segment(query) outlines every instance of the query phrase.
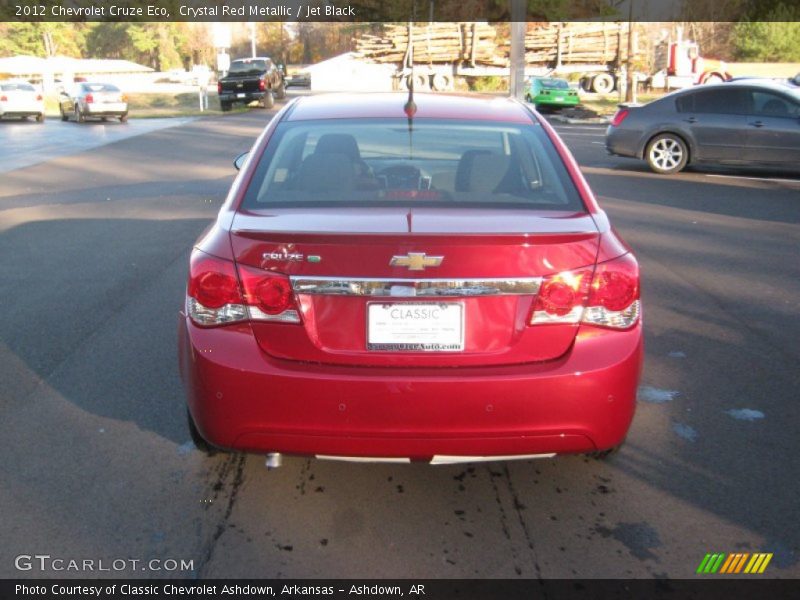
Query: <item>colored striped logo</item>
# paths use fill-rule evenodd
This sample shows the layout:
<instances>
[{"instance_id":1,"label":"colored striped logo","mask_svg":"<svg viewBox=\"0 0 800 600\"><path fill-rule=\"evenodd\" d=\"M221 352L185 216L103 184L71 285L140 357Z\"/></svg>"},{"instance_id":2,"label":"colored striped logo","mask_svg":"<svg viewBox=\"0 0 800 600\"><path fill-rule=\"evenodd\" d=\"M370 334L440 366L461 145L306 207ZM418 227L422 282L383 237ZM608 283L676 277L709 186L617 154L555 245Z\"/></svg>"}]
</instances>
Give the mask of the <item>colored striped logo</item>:
<instances>
[{"instance_id":1,"label":"colored striped logo","mask_svg":"<svg viewBox=\"0 0 800 600\"><path fill-rule=\"evenodd\" d=\"M773 553L707 553L695 572L698 574L762 574L773 557Z\"/></svg>"}]
</instances>

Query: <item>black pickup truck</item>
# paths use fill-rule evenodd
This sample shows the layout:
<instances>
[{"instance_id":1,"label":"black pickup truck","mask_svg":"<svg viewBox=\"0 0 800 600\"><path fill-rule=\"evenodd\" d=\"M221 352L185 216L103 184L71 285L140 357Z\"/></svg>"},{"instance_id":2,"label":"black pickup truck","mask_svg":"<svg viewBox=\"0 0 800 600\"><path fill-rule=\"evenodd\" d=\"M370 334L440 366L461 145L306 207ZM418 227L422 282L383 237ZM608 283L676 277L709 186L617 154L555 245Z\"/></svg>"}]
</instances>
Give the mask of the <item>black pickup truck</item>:
<instances>
[{"instance_id":1,"label":"black pickup truck","mask_svg":"<svg viewBox=\"0 0 800 600\"><path fill-rule=\"evenodd\" d=\"M222 111L229 111L232 105L237 102L247 104L257 100L262 108L271 108L274 104L275 99L283 99L286 95L286 89L283 72L267 57L256 57L232 60L227 75L218 81L218 93Z\"/></svg>"}]
</instances>

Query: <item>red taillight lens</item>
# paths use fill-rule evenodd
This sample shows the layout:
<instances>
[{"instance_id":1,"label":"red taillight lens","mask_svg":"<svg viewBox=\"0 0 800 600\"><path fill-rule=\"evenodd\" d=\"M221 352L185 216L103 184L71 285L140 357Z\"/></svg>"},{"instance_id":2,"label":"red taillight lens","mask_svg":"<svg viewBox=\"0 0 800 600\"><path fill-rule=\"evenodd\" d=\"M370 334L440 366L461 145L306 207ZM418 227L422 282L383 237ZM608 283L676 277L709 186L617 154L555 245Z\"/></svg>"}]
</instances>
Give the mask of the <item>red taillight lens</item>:
<instances>
[{"instance_id":1,"label":"red taillight lens","mask_svg":"<svg viewBox=\"0 0 800 600\"><path fill-rule=\"evenodd\" d=\"M531 324L559 323L579 323L583 307L586 302L592 274L590 268L574 271L567 271L553 275L544 278L535 301L530 321Z\"/></svg>"},{"instance_id":2,"label":"red taillight lens","mask_svg":"<svg viewBox=\"0 0 800 600\"><path fill-rule=\"evenodd\" d=\"M5 95L1 96L0 97L0 101L6 102L7 100L8 102L8 97Z\"/></svg>"},{"instance_id":3,"label":"red taillight lens","mask_svg":"<svg viewBox=\"0 0 800 600\"><path fill-rule=\"evenodd\" d=\"M222 325L246 320L300 323L290 279L284 275L244 266L235 266L233 262L217 258L198 250L193 250L190 262L190 272L187 290L187 313L197 325L210 326Z\"/></svg>"},{"instance_id":4,"label":"red taillight lens","mask_svg":"<svg viewBox=\"0 0 800 600\"><path fill-rule=\"evenodd\" d=\"M222 83L220 83L218 82L217 86L218 94L221 94L223 90L223 88Z\"/></svg>"},{"instance_id":5,"label":"red taillight lens","mask_svg":"<svg viewBox=\"0 0 800 600\"><path fill-rule=\"evenodd\" d=\"M239 274L241 279L244 292L245 302L248 306L251 319L298 323L300 321L292 288L289 278L285 275L242 265L238 265Z\"/></svg>"},{"instance_id":6,"label":"red taillight lens","mask_svg":"<svg viewBox=\"0 0 800 600\"><path fill-rule=\"evenodd\" d=\"M228 304L243 304L233 263L211 256L196 250L192 254L190 262L190 275L188 287L188 295L194 298L205 307L216 309Z\"/></svg>"},{"instance_id":7,"label":"red taillight lens","mask_svg":"<svg viewBox=\"0 0 800 600\"><path fill-rule=\"evenodd\" d=\"M584 269L559 273L544 278L534 303L530 321L530 325L557 324L576 324L580 322L615 329L626 329L635 325L640 316L640 297L638 264L632 254L628 253L616 259L597 265L594 270Z\"/></svg>"},{"instance_id":8,"label":"red taillight lens","mask_svg":"<svg viewBox=\"0 0 800 600\"><path fill-rule=\"evenodd\" d=\"M190 261L190 271L187 289L187 313L196 324L207 326L219 325L246 320L247 314L240 290L234 263L207 254L194 249Z\"/></svg>"},{"instance_id":9,"label":"red taillight lens","mask_svg":"<svg viewBox=\"0 0 800 600\"><path fill-rule=\"evenodd\" d=\"M266 88L266 84L264 79L263 78L259 80L259 91L264 91Z\"/></svg>"},{"instance_id":10,"label":"red taillight lens","mask_svg":"<svg viewBox=\"0 0 800 600\"><path fill-rule=\"evenodd\" d=\"M629 114L630 111L626 109L622 109L617 111L612 120L610 124L614 127L621 125L621 124Z\"/></svg>"},{"instance_id":11,"label":"red taillight lens","mask_svg":"<svg viewBox=\"0 0 800 600\"><path fill-rule=\"evenodd\" d=\"M588 306L584 312L583 321L590 324L617 329L626 329L634 325L638 321L640 314L640 281L638 264L632 254L628 253L616 259L597 265L592 282L589 297Z\"/></svg>"},{"instance_id":12,"label":"red taillight lens","mask_svg":"<svg viewBox=\"0 0 800 600\"><path fill-rule=\"evenodd\" d=\"M293 306L292 291L291 286L288 279L284 277L266 277L259 282L255 287L255 298L259 307L267 314L278 314Z\"/></svg>"},{"instance_id":13,"label":"red taillight lens","mask_svg":"<svg viewBox=\"0 0 800 600\"><path fill-rule=\"evenodd\" d=\"M94 99L92 94L87 94L84 99L85 103L89 104L94 102Z\"/></svg>"},{"instance_id":14,"label":"red taillight lens","mask_svg":"<svg viewBox=\"0 0 800 600\"><path fill-rule=\"evenodd\" d=\"M41 101L43 100L43 96L40 94L38 94L36 98L37 101Z\"/></svg>"}]
</instances>

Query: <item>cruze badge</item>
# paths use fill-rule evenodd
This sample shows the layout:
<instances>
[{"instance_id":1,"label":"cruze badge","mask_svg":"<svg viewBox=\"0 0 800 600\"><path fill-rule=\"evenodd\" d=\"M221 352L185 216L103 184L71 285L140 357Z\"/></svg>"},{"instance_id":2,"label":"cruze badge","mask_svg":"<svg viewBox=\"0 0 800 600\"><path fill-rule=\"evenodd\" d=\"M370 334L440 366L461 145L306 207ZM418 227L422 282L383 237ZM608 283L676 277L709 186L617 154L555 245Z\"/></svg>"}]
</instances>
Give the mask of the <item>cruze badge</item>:
<instances>
[{"instance_id":1,"label":"cruze badge","mask_svg":"<svg viewBox=\"0 0 800 600\"><path fill-rule=\"evenodd\" d=\"M290 261L302 261L305 256L301 253L295 253L283 251L284 252L271 252L263 253L262 257L265 260Z\"/></svg>"},{"instance_id":2,"label":"cruze badge","mask_svg":"<svg viewBox=\"0 0 800 600\"><path fill-rule=\"evenodd\" d=\"M406 267L411 271L419 271L423 270L427 267L435 267L440 266L443 260L444 256L428 256L424 253L409 253L404 256L393 256L390 261L390 266L397 266Z\"/></svg>"}]
</instances>

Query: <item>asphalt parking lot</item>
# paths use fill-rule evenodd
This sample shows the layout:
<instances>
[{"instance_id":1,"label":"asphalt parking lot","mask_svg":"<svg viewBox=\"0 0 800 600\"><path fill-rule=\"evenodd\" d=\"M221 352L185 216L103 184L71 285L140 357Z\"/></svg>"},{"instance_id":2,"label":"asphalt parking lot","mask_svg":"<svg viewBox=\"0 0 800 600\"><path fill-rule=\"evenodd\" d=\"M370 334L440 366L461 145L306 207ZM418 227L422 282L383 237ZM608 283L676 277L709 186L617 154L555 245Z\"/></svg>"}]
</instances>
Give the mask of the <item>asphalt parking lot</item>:
<instances>
[{"instance_id":1,"label":"asphalt parking lot","mask_svg":"<svg viewBox=\"0 0 800 600\"><path fill-rule=\"evenodd\" d=\"M0 164L11 165L0 178L0 408L4 459L0 464L0 577L80 576L88 573L15 570L15 556L40 553L67 559L174 559L192 561L189 571L124 570L89 574L173 577L587 577L691 577L707 552L772 552L775 556L763 577L800 577L799 455L800 345L800 179L776 173L694 170L672 177L653 175L643 163L606 156L600 126L555 124L620 232L637 253L643 270L646 359L637 413L625 448L607 463L578 456L541 461L452 466L347 464L288 457L280 469L267 472L260 456L203 456L190 442L176 360L176 316L182 302L190 245L216 214L234 174L231 160L250 145L272 113L254 109L247 113L175 123L150 130L126 129L131 135L86 148L87 138L120 125L0 124ZM19 128L51 128L77 140L70 151L19 142ZM35 159L12 164L28 151Z\"/></svg>"}]
</instances>

